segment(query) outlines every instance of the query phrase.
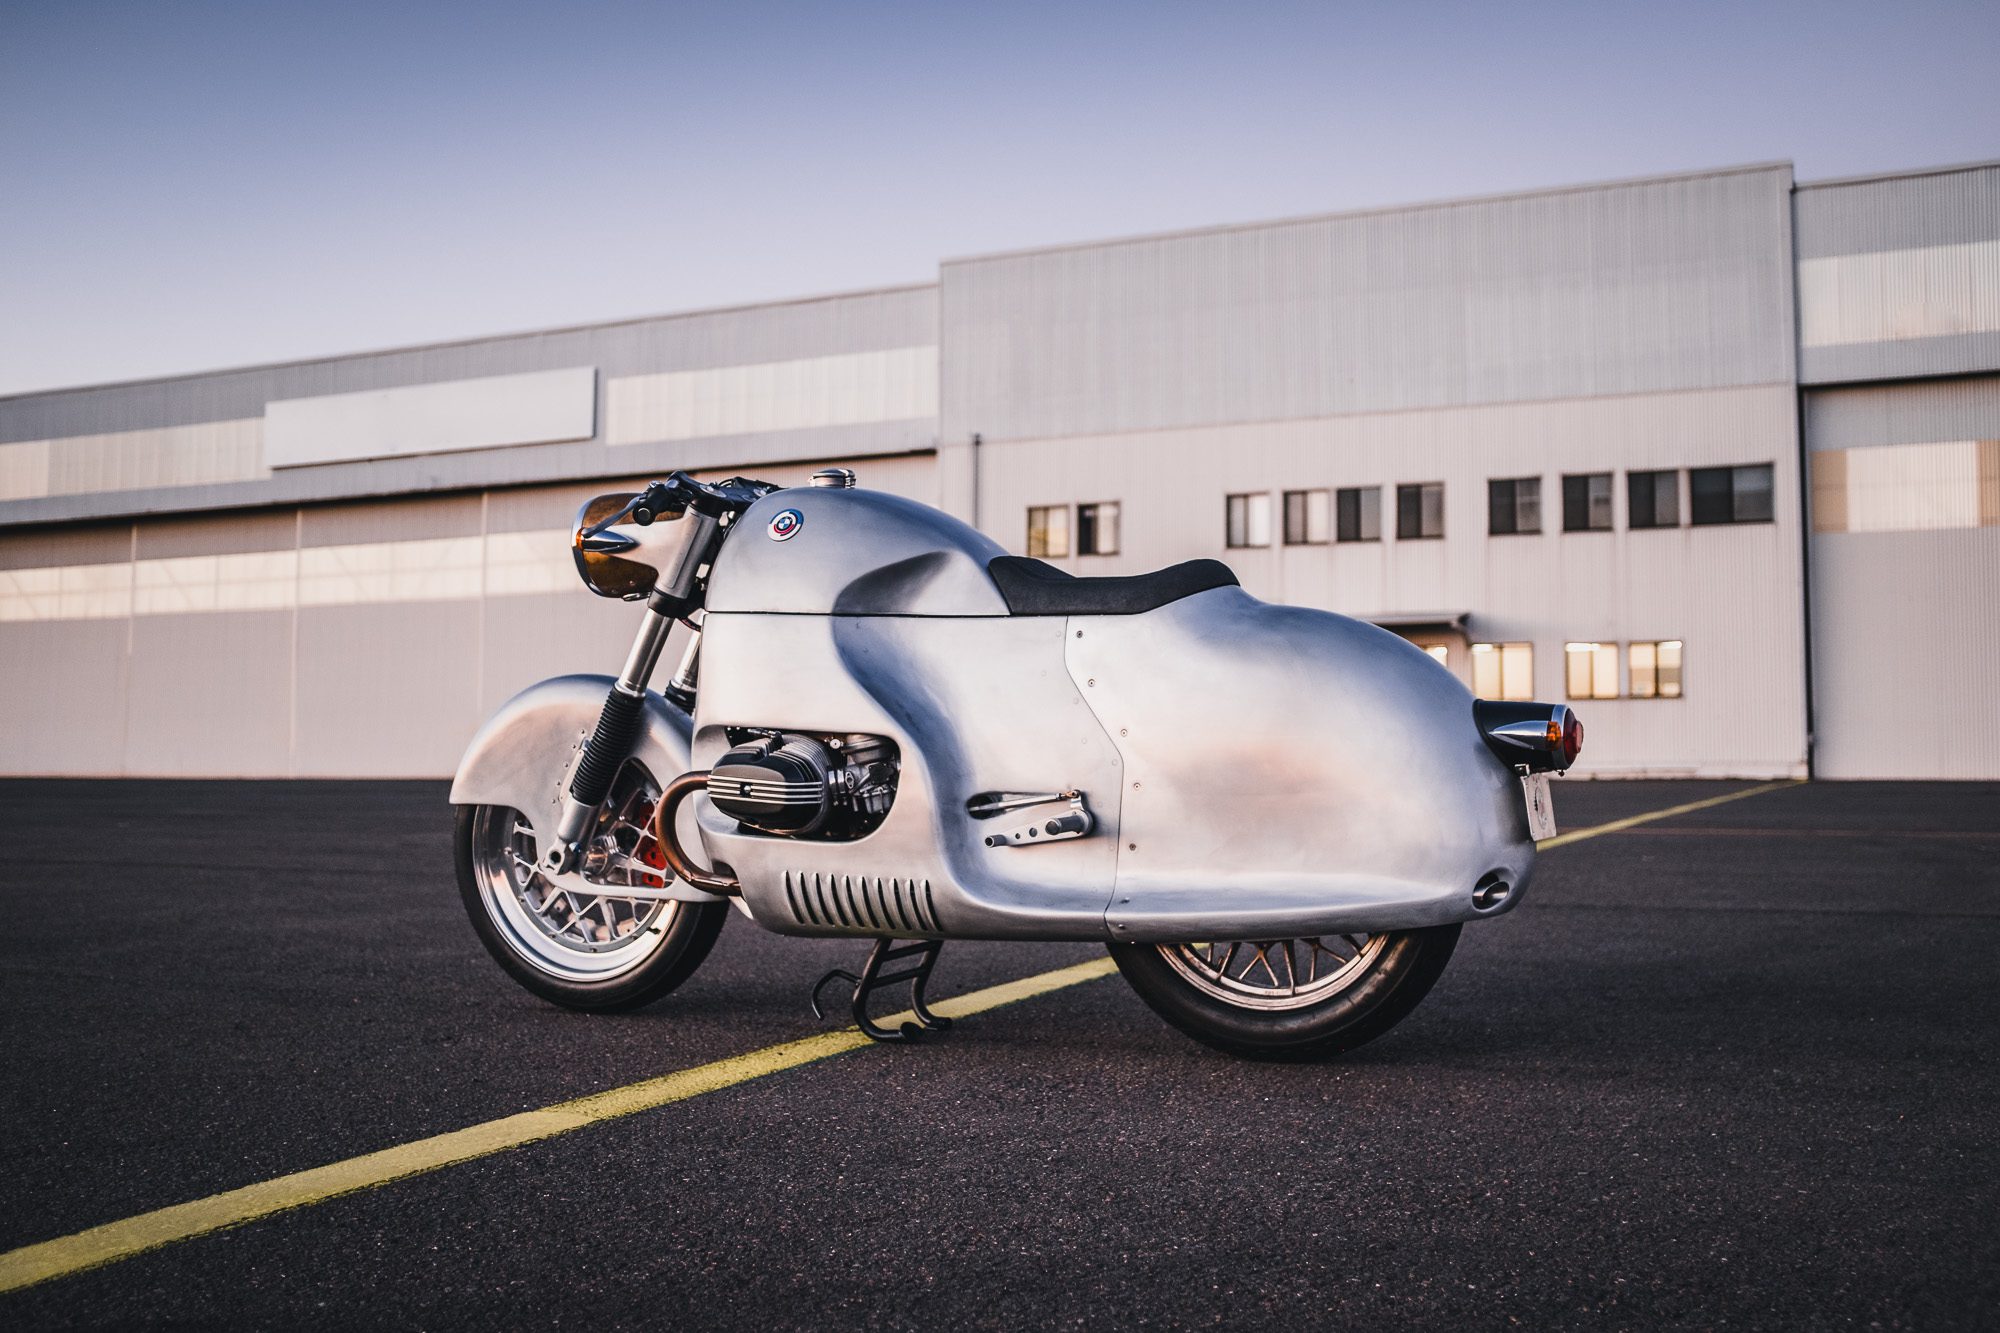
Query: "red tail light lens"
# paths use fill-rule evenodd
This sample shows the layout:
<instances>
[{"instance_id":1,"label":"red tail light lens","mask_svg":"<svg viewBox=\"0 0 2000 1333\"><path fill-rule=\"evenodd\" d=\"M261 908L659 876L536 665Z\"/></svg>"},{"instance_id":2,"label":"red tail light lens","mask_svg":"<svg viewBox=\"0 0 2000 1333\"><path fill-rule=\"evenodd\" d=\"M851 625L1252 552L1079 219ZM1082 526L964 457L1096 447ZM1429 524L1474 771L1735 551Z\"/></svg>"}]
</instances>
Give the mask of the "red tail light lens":
<instances>
[{"instance_id":1,"label":"red tail light lens","mask_svg":"<svg viewBox=\"0 0 2000 1333\"><path fill-rule=\"evenodd\" d=\"M1566 757L1564 767L1566 768L1574 763L1580 752L1584 735L1582 723L1573 710L1566 710L1566 719L1563 726L1561 741L1563 751Z\"/></svg>"}]
</instances>

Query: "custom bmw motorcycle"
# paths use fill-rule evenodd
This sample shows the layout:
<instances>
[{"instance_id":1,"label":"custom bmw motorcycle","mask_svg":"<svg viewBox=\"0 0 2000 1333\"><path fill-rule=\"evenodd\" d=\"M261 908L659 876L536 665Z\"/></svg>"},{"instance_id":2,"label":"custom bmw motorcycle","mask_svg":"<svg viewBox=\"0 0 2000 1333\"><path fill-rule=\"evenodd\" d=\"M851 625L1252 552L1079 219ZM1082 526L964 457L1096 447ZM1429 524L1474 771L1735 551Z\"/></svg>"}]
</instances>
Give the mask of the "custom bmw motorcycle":
<instances>
[{"instance_id":1,"label":"custom bmw motorcycle","mask_svg":"<svg viewBox=\"0 0 2000 1333\"><path fill-rule=\"evenodd\" d=\"M1192 1037L1233 1053L1277 1059L1333 1055L1380 1035L1413 1009L1446 967L1463 923L1507 912L1529 884L1537 838L1554 832L1547 780L1575 761L1583 729L1565 705L1476 701L1451 674L1398 636L1337 614L1258 602L1220 562L1200 559L1136 577L1077 578L1036 560L1010 556L980 532L930 507L855 486L852 472L830 468L795 490L742 479L707 485L683 474L585 504L573 531L575 565L594 593L646 603L638 636L618 677L565 675L534 685L503 706L473 739L452 786L461 895L485 947L530 992L575 1010L626 1010L660 999L699 967L732 907L776 933L873 939L861 973L829 972L812 994L845 983L854 1020L873 1038L899 1041L948 1024L926 1007L924 986L945 939L1104 941L1125 978L1160 1016ZM905 982L914 1019L891 1030L869 1016L870 997ZM676 622L693 631L677 670L657 692L648 687Z\"/></svg>"}]
</instances>

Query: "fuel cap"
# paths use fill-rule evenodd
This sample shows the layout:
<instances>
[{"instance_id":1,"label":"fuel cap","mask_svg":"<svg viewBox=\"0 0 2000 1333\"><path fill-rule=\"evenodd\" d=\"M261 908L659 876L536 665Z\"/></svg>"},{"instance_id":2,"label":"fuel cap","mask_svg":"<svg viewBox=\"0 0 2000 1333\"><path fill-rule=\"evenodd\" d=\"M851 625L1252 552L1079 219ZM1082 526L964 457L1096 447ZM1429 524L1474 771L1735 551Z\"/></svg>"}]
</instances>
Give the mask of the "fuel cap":
<instances>
[{"instance_id":1,"label":"fuel cap","mask_svg":"<svg viewBox=\"0 0 2000 1333\"><path fill-rule=\"evenodd\" d=\"M834 488L853 488L856 483L856 475L851 469L832 467L815 472L810 479L811 485L815 487Z\"/></svg>"}]
</instances>

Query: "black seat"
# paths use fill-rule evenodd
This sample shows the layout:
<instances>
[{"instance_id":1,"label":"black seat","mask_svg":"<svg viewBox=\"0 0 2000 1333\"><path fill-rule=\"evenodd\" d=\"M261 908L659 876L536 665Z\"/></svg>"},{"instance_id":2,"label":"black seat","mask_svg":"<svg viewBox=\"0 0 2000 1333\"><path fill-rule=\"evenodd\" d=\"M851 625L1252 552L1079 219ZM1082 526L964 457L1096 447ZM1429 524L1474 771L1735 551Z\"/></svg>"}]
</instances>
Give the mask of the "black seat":
<instances>
[{"instance_id":1,"label":"black seat","mask_svg":"<svg viewBox=\"0 0 2000 1333\"><path fill-rule=\"evenodd\" d=\"M1013 616L1117 615L1141 613L1213 588L1240 586L1235 575L1224 563L1211 559L1191 560L1146 574L1121 577L1076 577L1043 561L1025 557L1002 556L989 561L988 571Z\"/></svg>"}]
</instances>

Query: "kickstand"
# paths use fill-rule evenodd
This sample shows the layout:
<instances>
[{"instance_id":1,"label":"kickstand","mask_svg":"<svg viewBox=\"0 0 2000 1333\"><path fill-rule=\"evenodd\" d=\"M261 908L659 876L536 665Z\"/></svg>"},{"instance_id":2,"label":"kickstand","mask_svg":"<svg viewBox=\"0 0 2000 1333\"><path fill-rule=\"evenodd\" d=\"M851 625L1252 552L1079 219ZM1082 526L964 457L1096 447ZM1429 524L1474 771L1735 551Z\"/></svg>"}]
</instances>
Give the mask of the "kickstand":
<instances>
[{"instance_id":1,"label":"kickstand","mask_svg":"<svg viewBox=\"0 0 2000 1333\"><path fill-rule=\"evenodd\" d=\"M927 1029L941 1031L950 1027L952 1021L931 1012L925 1005L924 989L942 947L942 941L928 940L898 945L892 938L878 938L859 975L837 968L824 974L813 988L811 1002L815 1017L826 1018L819 999L822 991L834 981L844 981L852 987L851 1010L854 1021L863 1033L877 1042L915 1041ZM910 984L910 1006L918 1021L903 1023L897 1031L872 1022L867 1011L869 1001L878 990L907 980ZM884 966L908 959L918 960L908 967L884 972Z\"/></svg>"}]
</instances>

